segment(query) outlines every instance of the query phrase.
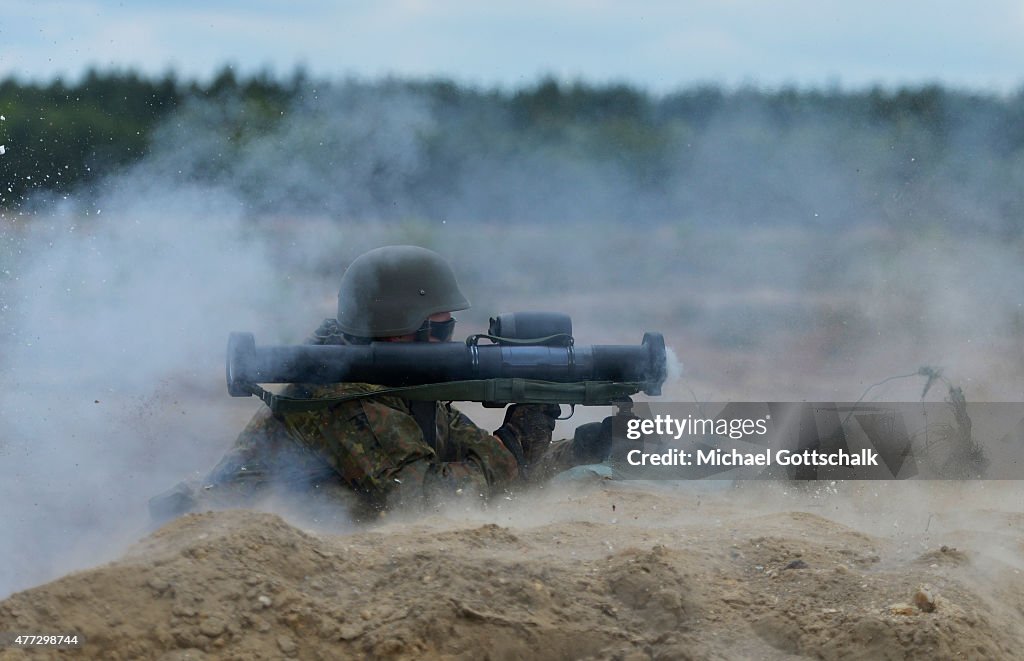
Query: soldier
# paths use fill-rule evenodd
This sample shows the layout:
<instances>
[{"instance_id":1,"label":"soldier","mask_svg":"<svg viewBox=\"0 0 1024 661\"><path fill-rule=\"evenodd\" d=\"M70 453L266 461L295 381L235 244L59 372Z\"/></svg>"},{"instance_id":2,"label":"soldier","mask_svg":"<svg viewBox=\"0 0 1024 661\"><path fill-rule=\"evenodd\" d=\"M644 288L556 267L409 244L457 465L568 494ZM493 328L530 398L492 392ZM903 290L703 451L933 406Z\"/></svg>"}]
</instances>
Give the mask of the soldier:
<instances>
[{"instance_id":1,"label":"soldier","mask_svg":"<svg viewBox=\"0 0 1024 661\"><path fill-rule=\"evenodd\" d=\"M351 514L360 519L381 510L401 506L425 506L449 497L486 499L518 482L541 479L576 464L600 462L612 444L609 422L581 425L572 441L552 442L552 432L561 409L556 405L518 404L508 407L503 424L493 434L480 429L448 402L407 401L394 394L351 399L323 409L272 415L268 409L256 414L218 465L201 483L182 483L149 501L151 516L158 522L200 507L245 504L274 486L291 491L328 493L345 501ZM361 255L345 270L339 291L337 319L326 319L306 342L313 344L366 344L372 342L446 342L452 339L456 319L450 313L470 308L449 264L435 252L415 246L387 246ZM368 384L346 383L320 386L289 385L283 395L304 398L337 398L382 389Z\"/></svg>"}]
</instances>

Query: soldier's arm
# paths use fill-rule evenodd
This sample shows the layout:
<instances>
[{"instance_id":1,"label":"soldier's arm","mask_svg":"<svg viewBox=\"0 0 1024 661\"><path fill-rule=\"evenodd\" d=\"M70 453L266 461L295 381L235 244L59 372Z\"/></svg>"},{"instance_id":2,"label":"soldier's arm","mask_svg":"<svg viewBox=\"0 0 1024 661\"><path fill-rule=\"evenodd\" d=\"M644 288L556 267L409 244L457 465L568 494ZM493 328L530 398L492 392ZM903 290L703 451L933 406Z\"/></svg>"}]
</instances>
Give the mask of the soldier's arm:
<instances>
[{"instance_id":1,"label":"soldier's arm","mask_svg":"<svg viewBox=\"0 0 1024 661\"><path fill-rule=\"evenodd\" d=\"M534 409L529 417L532 424L522 425L523 421L518 422L516 435L520 437L520 443L527 441L522 448L524 469L520 476L530 482L543 482L560 472L581 464L600 463L606 457L610 441L610 418L607 422L607 444L601 433L602 423L591 423L580 427L572 439L551 440L553 421L546 421L536 414L545 408L541 405L530 405ZM486 446L494 436L480 429L466 416L449 404L445 406L449 418L450 440L457 455L479 444Z\"/></svg>"},{"instance_id":2,"label":"soldier's arm","mask_svg":"<svg viewBox=\"0 0 1024 661\"><path fill-rule=\"evenodd\" d=\"M488 440L481 438L454 461L443 462L425 440L417 423L397 398L381 397L345 402L326 410L286 414L284 420L295 439L324 458L349 485L383 505L414 502L427 503L440 496L450 494L484 498L501 491L516 477L518 471L514 456L491 435Z\"/></svg>"},{"instance_id":3,"label":"soldier's arm","mask_svg":"<svg viewBox=\"0 0 1024 661\"><path fill-rule=\"evenodd\" d=\"M272 449L290 441L283 425L272 417L268 408L256 413L212 471L202 478L186 480L150 499L149 508L151 519L156 523L161 523L188 512L193 511L242 505L250 502L264 491L270 480L272 473L268 460Z\"/></svg>"},{"instance_id":4,"label":"soldier's arm","mask_svg":"<svg viewBox=\"0 0 1024 661\"><path fill-rule=\"evenodd\" d=\"M292 444L286 428L270 414L269 409L262 409L255 414L223 457L204 479L205 483L241 496L251 496L264 489L273 479L274 457L279 454L288 446Z\"/></svg>"}]
</instances>

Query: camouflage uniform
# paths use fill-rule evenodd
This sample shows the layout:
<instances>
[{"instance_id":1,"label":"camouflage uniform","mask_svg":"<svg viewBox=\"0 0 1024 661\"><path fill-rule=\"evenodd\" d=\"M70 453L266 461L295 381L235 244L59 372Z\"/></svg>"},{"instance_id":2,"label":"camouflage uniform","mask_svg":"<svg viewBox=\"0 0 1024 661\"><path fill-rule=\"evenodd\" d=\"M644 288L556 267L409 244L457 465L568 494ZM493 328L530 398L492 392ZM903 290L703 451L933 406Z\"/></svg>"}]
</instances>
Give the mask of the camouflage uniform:
<instances>
[{"instance_id":1,"label":"camouflage uniform","mask_svg":"<svg viewBox=\"0 0 1024 661\"><path fill-rule=\"evenodd\" d=\"M238 437L234 445L201 484L182 485L150 502L155 519L164 519L201 506L227 506L245 504L274 487L290 491L329 491L345 501L357 519L393 506L429 505L445 495L483 499L504 491L522 475L515 457L497 437L478 427L448 402L410 402L392 394L345 401L324 409L273 415L267 408L256 414ZM531 448L527 460L536 467L533 477L539 480L571 465L570 441L559 441L548 446ZM346 383L321 386L289 385L282 394L302 398L334 398L381 389L374 385ZM345 340L328 319L307 342L315 344L339 344Z\"/></svg>"},{"instance_id":2,"label":"camouflage uniform","mask_svg":"<svg viewBox=\"0 0 1024 661\"><path fill-rule=\"evenodd\" d=\"M496 437L479 428L449 403L417 403L387 395L346 401L326 409L285 414L276 418L267 410L259 412L239 436L234 445L210 475L204 487L207 499L248 500L272 485L291 490L323 489L343 485L359 496L360 510L430 503L447 494L486 498L507 488L520 474L515 458ZM375 387L362 384L341 384L316 387L290 386L284 394L305 398L331 398L372 391ZM413 408L431 408L434 430L433 443L428 443L417 419L424 414Z\"/></svg>"},{"instance_id":3,"label":"camouflage uniform","mask_svg":"<svg viewBox=\"0 0 1024 661\"><path fill-rule=\"evenodd\" d=\"M369 494L378 499L407 501L431 497L439 493L467 492L484 498L503 489L518 476L519 469L514 457L497 438L476 426L448 402L409 402L392 395L345 402L326 410L285 415L283 421L293 435L326 460L346 484L361 493ZM366 385L342 384L314 389L312 397L337 397L368 390ZM433 423L433 429L424 430L416 418L424 418ZM414 410L430 407L426 415ZM429 443L426 435L434 436Z\"/></svg>"}]
</instances>

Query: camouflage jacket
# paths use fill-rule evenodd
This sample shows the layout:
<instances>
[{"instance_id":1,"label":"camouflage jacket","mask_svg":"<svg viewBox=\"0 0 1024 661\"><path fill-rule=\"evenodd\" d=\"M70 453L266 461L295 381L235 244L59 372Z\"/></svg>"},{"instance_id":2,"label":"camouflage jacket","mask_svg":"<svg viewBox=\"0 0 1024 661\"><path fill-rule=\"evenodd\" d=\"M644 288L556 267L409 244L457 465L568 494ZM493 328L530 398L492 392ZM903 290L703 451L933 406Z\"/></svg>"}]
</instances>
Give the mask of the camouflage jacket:
<instances>
[{"instance_id":1,"label":"camouflage jacket","mask_svg":"<svg viewBox=\"0 0 1024 661\"><path fill-rule=\"evenodd\" d=\"M507 488L520 474L514 455L492 434L479 428L448 402L409 402L391 394L346 401L324 409L272 416L268 409L256 414L237 439L233 447L205 480L204 489L212 495L250 497L272 484L300 491L340 483L360 495L364 503L379 508L415 503L429 503L442 494L486 498ZM302 398L334 398L377 390L378 386L350 383L321 386L289 385L282 394ZM343 343L327 321L310 339L311 344Z\"/></svg>"}]
</instances>

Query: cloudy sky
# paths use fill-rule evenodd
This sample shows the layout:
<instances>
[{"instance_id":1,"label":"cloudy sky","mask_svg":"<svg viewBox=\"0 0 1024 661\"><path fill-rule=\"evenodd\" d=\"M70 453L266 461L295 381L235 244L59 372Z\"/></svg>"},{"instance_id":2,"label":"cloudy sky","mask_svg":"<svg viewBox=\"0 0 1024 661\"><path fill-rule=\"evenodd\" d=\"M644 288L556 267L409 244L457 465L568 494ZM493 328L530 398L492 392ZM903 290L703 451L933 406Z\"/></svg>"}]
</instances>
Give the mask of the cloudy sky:
<instances>
[{"instance_id":1,"label":"cloudy sky","mask_svg":"<svg viewBox=\"0 0 1024 661\"><path fill-rule=\"evenodd\" d=\"M227 62L246 73L265 67L276 73L289 73L300 62L316 75L377 75L448 76L464 82L512 87L531 82L543 74L596 81L628 81L661 93L696 81L741 84L857 87L877 83L890 85L938 82L981 90L1014 91L1024 83L1024 3L1019 0L950 1L946 0L658 0L634 2L591 0L488 2L468 0L383 0L372 2L329 0L4 0L0 23L0 76L15 75L46 80L58 74L73 78L87 66L129 66L157 74L172 67L182 74L204 78Z\"/></svg>"}]
</instances>

